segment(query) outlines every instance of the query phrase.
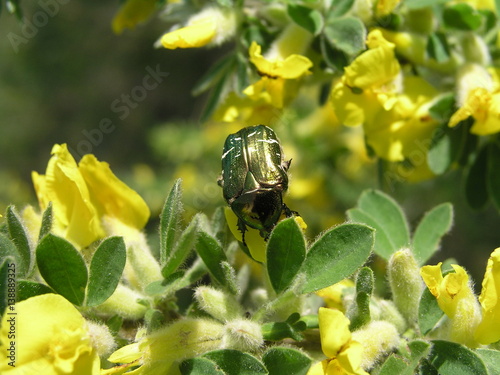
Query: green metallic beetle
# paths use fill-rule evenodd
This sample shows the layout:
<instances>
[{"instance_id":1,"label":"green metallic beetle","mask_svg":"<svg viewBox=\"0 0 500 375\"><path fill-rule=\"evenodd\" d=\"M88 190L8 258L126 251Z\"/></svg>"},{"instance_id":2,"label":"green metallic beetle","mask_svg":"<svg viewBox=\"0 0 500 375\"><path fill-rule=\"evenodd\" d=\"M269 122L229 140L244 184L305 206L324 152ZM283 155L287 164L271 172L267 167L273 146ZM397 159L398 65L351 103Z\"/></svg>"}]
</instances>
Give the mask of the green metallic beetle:
<instances>
[{"instance_id":1,"label":"green metallic beetle","mask_svg":"<svg viewBox=\"0 0 500 375\"><path fill-rule=\"evenodd\" d=\"M276 135L272 129L263 125L258 125L244 128L235 133L228 136L224 145L222 157L222 173L218 180L218 184L223 188L223 196L238 218L238 228L242 233L243 244L245 241L244 237L247 225L252 228L259 230L262 237L267 239L283 212L288 216L292 216L293 212L283 203L282 198L288 187L288 170L291 160L285 162L281 145Z\"/></svg>"}]
</instances>

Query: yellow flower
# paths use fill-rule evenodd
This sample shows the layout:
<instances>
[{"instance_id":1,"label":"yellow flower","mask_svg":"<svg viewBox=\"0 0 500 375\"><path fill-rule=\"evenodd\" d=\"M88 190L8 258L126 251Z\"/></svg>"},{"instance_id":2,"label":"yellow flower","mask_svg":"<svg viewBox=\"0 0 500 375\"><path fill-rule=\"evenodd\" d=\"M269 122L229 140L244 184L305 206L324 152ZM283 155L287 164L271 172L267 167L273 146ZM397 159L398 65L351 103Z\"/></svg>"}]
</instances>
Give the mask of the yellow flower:
<instances>
[{"instance_id":1,"label":"yellow flower","mask_svg":"<svg viewBox=\"0 0 500 375\"><path fill-rule=\"evenodd\" d=\"M112 173L107 163L100 162L92 155L85 155L78 165L67 149L66 144L53 146L52 157L49 162L45 175L41 175L36 172L32 172L32 176L36 193L42 210L46 209L49 202L53 203L55 223L55 231L60 233L67 239L80 247L85 247L106 235L102 223L102 218L107 217L114 218L135 229L142 229L148 220L150 212L146 204L138 194L127 186Z\"/></svg>"},{"instance_id":2,"label":"yellow flower","mask_svg":"<svg viewBox=\"0 0 500 375\"><path fill-rule=\"evenodd\" d=\"M137 369L127 373L131 375L145 374L150 375L170 374L174 375L179 374L178 365L182 360L200 355L208 351L221 348L224 332L224 325L214 320L186 318L145 336L136 343L120 348L108 358L109 362L126 364L105 371L100 375L118 373L124 369L139 365Z\"/></svg>"},{"instance_id":3,"label":"yellow flower","mask_svg":"<svg viewBox=\"0 0 500 375\"><path fill-rule=\"evenodd\" d=\"M460 122L472 116L474 119L474 123L470 130L472 134L483 135L487 135L500 132L500 91L491 92L484 88L480 87L471 90L468 95L465 104L454 113L450 119L449 124L450 127L454 127Z\"/></svg>"},{"instance_id":4,"label":"yellow flower","mask_svg":"<svg viewBox=\"0 0 500 375\"><path fill-rule=\"evenodd\" d=\"M68 151L66 144L54 146L51 152L53 156L49 161L45 175L40 175L36 172L32 172L32 177L35 189L41 209L45 211L49 202L53 202L53 208L56 233L60 232L65 238L81 247L87 246L94 241L105 236L97 210L92 203L88 187L74 159Z\"/></svg>"},{"instance_id":5,"label":"yellow flower","mask_svg":"<svg viewBox=\"0 0 500 375\"><path fill-rule=\"evenodd\" d=\"M476 340L480 343L486 345L500 340L500 248L497 248L491 255L488 261L487 267L482 285L482 290L479 299L482 310L482 320L475 333Z\"/></svg>"},{"instance_id":6,"label":"yellow flower","mask_svg":"<svg viewBox=\"0 0 500 375\"><path fill-rule=\"evenodd\" d=\"M282 108L286 100L287 92L284 87L291 80L295 80L306 75L311 74L309 70L313 65L311 61L303 55L292 54L283 59L280 58L270 59L265 58L261 53L261 46L254 41L249 48L250 61L254 64L258 72L262 77L259 81L245 89L244 93L252 99L259 99L264 93L268 93L271 104L278 108Z\"/></svg>"},{"instance_id":7,"label":"yellow flower","mask_svg":"<svg viewBox=\"0 0 500 375\"><path fill-rule=\"evenodd\" d=\"M308 372L308 375L345 375L357 374L368 375L361 367L363 348L360 343L351 339L351 333L349 330L349 321L341 311L321 307L319 310L319 323L322 351L328 358L312 366Z\"/></svg>"},{"instance_id":8,"label":"yellow flower","mask_svg":"<svg viewBox=\"0 0 500 375\"><path fill-rule=\"evenodd\" d=\"M473 338L474 331L479 323L480 317L479 307L471 286L468 275L464 269L457 265L451 265L455 272L450 273L443 277L441 271L441 263L435 266L425 266L421 268L421 275L430 292L436 297L439 306L443 312L447 315L451 322L450 331L450 339L457 342L473 347L478 346Z\"/></svg>"},{"instance_id":9,"label":"yellow flower","mask_svg":"<svg viewBox=\"0 0 500 375\"><path fill-rule=\"evenodd\" d=\"M400 2L400 0L380 0L376 2L376 12L378 17L381 17L390 14L396 7Z\"/></svg>"},{"instance_id":10,"label":"yellow flower","mask_svg":"<svg viewBox=\"0 0 500 375\"><path fill-rule=\"evenodd\" d=\"M245 233L245 242L252 258L259 262L266 262L266 256L267 242L260 236L259 231L252 228L247 227L248 230ZM225 207L225 211L224 211L227 223L231 232L236 239L241 242L243 241L241 232L238 228L238 218L229 207ZM296 222L304 233L307 228L307 225L301 216L293 216ZM286 218L283 212L280 221Z\"/></svg>"},{"instance_id":11,"label":"yellow flower","mask_svg":"<svg viewBox=\"0 0 500 375\"><path fill-rule=\"evenodd\" d=\"M146 21L156 8L157 0L127 0L120 8L118 12L113 19L112 24L113 31L117 34L122 33L125 28L133 29L137 24Z\"/></svg>"},{"instance_id":12,"label":"yellow flower","mask_svg":"<svg viewBox=\"0 0 500 375\"><path fill-rule=\"evenodd\" d=\"M223 10L216 7L207 7L200 12L189 19L186 26L163 35L160 40L162 46L169 49L184 48L196 48L208 45L219 45L234 36L236 29L236 16L233 11Z\"/></svg>"},{"instance_id":13,"label":"yellow flower","mask_svg":"<svg viewBox=\"0 0 500 375\"><path fill-rule=\"evenodd\" d=\"M341 281L326 288L316 291L315 294L323 298L327 307L337 309L341 311L344 311L343 297L347 290L354 288L354 282L349 279L345 279Z\"/></svg>"},{"instance_id":14,"label":"yellow flower","mask_svg":"<svg viewBox=\"0 0 500 375\"><path fill-rule=\"evenodd\" d=\"M108 163L98 161L96 157L92 154L88 154L83 156L78 166L81 173L89 189L90 194L94 198L96 207L101 215L117 218L123 223L131 227L138 229L142 229L146 224L149 218L150 214L149 208L141 197L133 190L115 176L111 170Z\"/></svg>"},{"instance_id":15,"label":"yellow flower","mask_svg":"<svg viewBox=\"0 0 500 375\"><path fill-rule=\"evenodd\" d=\"M3 317L0 332L0 374L41 374L45 375L72 374L91 375L100 373L100 361L95 349L92 347L91 340L85 320L74 306L62 297L54 294L46 294L27 299L12 306L16 315L9 315L8 311ZM10 336L11 332L15 332L15 337ZM9 366L12 361L15 367Z\"/></svg>"}]
</instances>

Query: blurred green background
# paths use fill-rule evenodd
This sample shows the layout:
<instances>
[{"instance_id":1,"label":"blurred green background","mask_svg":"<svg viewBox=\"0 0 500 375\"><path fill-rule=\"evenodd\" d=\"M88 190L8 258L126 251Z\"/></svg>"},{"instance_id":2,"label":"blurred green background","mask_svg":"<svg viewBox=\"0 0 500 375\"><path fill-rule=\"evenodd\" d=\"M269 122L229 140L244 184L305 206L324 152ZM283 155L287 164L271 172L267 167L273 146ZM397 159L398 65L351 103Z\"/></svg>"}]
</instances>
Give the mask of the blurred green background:
<instances>
[{"instance_id":1,"label":"blurred green background","mask_svg":"<svg viewBox=\"0 0 500 375\"><path fill-rule=\"evenodd\" d=\"M53 1L23 2L24 26L4 9L0 18L0 69L2 80L0 90L0 213L11 202L21 208L27 203L37 205L31 182L31 170L44 173L54 143L67 143L77 161L85 153L93 153L100 160L109 162L113 171L143 196L153 211L148 231L156 233L157 217L162 204L175 178L183 177L185 194L184 201L188 215L200 210L210 214L215 207L224 204L216 179L220 171L220 156L224 138L235 130L229 125L200 124L198 120L206 98L191 96L191 89L216 59L226 53L226 48L179 50L154 49L153 44L169 26L155 18L135 29L118 36L111 31L111 21L119 6L118 1L67 1L63 4ZM349 136L347 131L337 129L308 132L298 126L307 126L307 121L299 121L302 109L299 105L285 123L276 129L287 153L293 157L291 184L321 185L321 195L314 188L308 194L291 194L286 201L291 209L299 211L309 226L309 237L313 238L321 231L345 219L344 211L354 206L361 191L367 188L377 188L376 163L368 163L355 175L347 170L351 149L338 145L338 135ZM432 180L413 185L394 185L388 192L404 207L414 229L422 215L435 205L447 201L453 202L455 209L455 223L451 233L444 240L441 251L431 262L453 257L470 271L479 287L489 253L500 244L500 222L498 214L491 206L478 213L466 207L461 189L462 172L452 172ZM157 87L146 89L144 79L154 71L160 72ZM358 132L352 137L363 137Z\"/></svg>"}]
</instances>

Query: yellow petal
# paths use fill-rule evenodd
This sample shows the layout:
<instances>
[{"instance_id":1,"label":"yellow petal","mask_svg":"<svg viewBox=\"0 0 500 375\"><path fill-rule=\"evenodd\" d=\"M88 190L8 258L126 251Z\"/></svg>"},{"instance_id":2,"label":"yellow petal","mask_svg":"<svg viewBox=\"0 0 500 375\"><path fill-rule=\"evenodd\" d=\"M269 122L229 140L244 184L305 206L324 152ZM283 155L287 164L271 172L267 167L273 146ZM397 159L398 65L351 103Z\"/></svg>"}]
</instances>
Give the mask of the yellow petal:
<instances>
[{"instance_id":1,"label":"yellow petal","mask_svg":"<svg viewBox=\"0 0 500 375\"><path fill-rule=\"evenodd\" d=\"M184 48L192 48L203 47L212 41L216 34L216 25L213 19L209 18L206 18L190 25L168 33L162 36L161 42L164 47L169 49Z\"/></svg>"},{"instance_id":2,"label":"yellow petal","mask_svg":"<svg viewBox=\"0 0 500 375\"><path fill-rule=\"evenodd\" d=\"M491 94L484 88L480 87L474 89L470 91L465 102L463 106L456 111L451 117L449 122L449 126L452 127L456 126L459 122L465 120L469 117L472 116L480 122L484 122L487 117L487 113L489 105L491 98Z\"/></svg>"},{"instance_id":3,"label":"yellow petal","mask_svg":"<svg viewBox=\"0 0 500 375\"><path fill-rule=\"evenodd\" d=\"M349 342L351 338L351 333L349 330L349 319L341 312L337 310L320 307L318 316L319 320L320 333L322 350L325 355L330 358L336 357L343 346Z\"/></svg>"},{"instance_id":4,"label":"yellow petal","mask_svg":"<svg viewBox=\"0 0 500 375\"><path fill-rule=\"evenodd\" d=\"M355 341L351 341L348 345L344 347L337 357L338 362L347 374L368 375L361 367L363 351L363 347L360 343Z\"/></svg>"},{"instance_id":5,"label":"yellow petal","mask_svg":"<svg viewBox=\"0 0 500 375\"><path fill-rule=\"evenodd\" d=\"M482 320L477 329L475 336L476 340L480 343L486 345L500 340L500 248L497 248L490 256L483 281L481 294L479 300L482 310Z\"/></svg>"},{"instance_id":6,"label":"yellow petal","mask_svg":"<svg viewBox=\"0 0 500 375\"><path fill-rule=\"evenodd\" d=\"M380 86L393 80L399 74L400 68L398 61L395 56L394 51L394 44L388 42L384 39L380 30L374 30L368 35L367 42L370 49L359 56L345 69L344 77L348 86L366 89L375 86Z\"/></svg>"},{"instance_id":7,"label":"yellow petal","mask_svg":"<svg viewBox=\"0 0 500 375\"><path fill-rule=\"evenodd\" d=\"M312 62L307 57L295 54L290 55L283 60L277 59L273 60L269 60L263 57L261 53L261 46L254 41L249 48L250 61L254 64L259 72L260 73L271 78L296 79L302 76L311 73L307 70L313 66Z\"/></svg>"},{"instance_id":8,"label":"yellow petal","mask_svg":"<svg viewBox=\"0 0 500 375\"><path fill-rule=\"evenodd\" d=\"M84 247L104 236L104 232L101 225L100 219L95 208L92 204L88 188L79 170L75 161L68 150L66 144L60 145L56 144L51 151L53 155L49 162L44 178L35 173L33 174L37 196L41 198L40 203L43 210L46 206L47 201L52 201L57 231L61 232L64 237L78 246Z\"/></svg>"},{"instance_id":9,"label":"yellow petal","mask_svg":"<svg viewBox=\"0 0 500 375\"><path fill-rule=\"evenodd\" d=\"M132 29L139 23L147 20L156 8L157 0L127 0L120 8L118 12L115 16L112 22L112 26L113 30L116 34L120 34L126 28Z\"/></svg>"},{"instance_id":10,"label":"yellow petal","mask_svg":"<svg viewBox=\"0 0 500 375\"><path fill-rule=\"evenodd\" d=\"M307 375L325 375L328 364L328 360L324 360L322 361L317 363L310 367L310 368L307 373Z\"/></svg>"},{"instance_id":11,"label":"yellow petal","mask_svg":"<svg viewBox=\"0 0 500 375\"><path fill-rule=\"evenodd\" d=\"M46 375L65 373L84 374L99 374L99 358L92 347L85 321L76 308L61 296L53 294L46 294L27 299L14 305L16 315L4 315L0 330L0 372L8 372L9 367L7 357L8 349L11 339L7 339L11 325L15 327L16 336L15 341L16 348L15 363L18 373L38 373Z\"/></svg>"},{"instance_id":12,"label":"yellow petal","mask_svg":"<svg viewBox=\"0 0 500 375\"><path fill-rule=\"evenodd\" d=\"M150 215L150 211L147 205L141 197L133 190L115 176L106 162L99 162L94 155L88 154L81 159L79 164L79 168L93 198L102 214L116 218L127 225L137 229L142 229L148 221Z\"/></svg>"}]
</instances>

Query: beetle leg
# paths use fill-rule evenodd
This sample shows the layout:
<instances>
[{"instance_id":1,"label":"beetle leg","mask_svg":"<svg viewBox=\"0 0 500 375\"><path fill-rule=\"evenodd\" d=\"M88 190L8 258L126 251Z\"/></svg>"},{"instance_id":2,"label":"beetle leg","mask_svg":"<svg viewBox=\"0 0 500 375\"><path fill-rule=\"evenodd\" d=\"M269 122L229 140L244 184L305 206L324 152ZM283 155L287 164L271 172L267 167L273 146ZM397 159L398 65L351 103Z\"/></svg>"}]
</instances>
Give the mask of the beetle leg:
<instances>
[{"instance_id":1,"label":"beetle leg","mask_svg":"<svg viewBox=\"0 0 500 375\"><path fill-rule=\"evenodd\" d=\"M242 233L242 242L246 247L245 237L245 233L247 230L247 228L244 222L239 218L238 219L237 226L239 231Z\"/></svg>"},{"instance_id":2,"label":"beetle leg","mask_svg":"<svg viewBox=\"0 0 500 375\"><path fill-rule=\"evenodd\" d=\"M286 217L288 218L294 216L300 216L300 215L297 211L293 211L289 209L286 205L286 204L283 203L283 208L282 208L284 212Z\"/></svg>"}]
</instances>

